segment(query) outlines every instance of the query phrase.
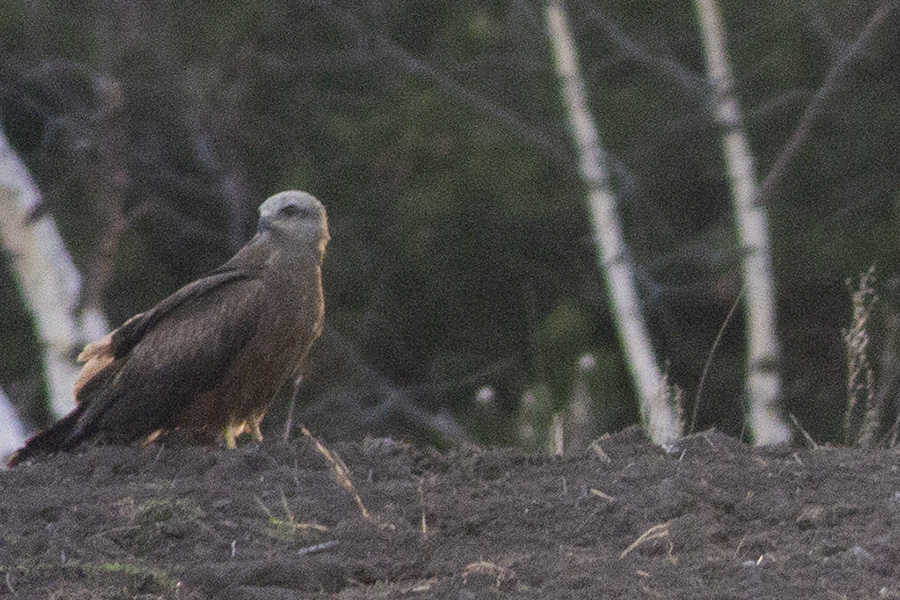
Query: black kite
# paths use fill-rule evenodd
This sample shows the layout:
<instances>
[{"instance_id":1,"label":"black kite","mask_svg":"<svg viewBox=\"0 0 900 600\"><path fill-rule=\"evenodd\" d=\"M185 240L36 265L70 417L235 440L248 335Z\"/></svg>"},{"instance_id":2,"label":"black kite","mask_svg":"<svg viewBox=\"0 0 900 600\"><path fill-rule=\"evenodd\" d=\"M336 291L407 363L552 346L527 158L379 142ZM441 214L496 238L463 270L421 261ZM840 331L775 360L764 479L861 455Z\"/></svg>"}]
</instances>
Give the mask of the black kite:
<instances>
[{"instance_id":1,"label":"black kite","mask_svg":"<svg viewBox=\"0 0 900 600\"><path fill-rule=\"evenodd\" d=\"M324 206L315 198L304 192L286 191L269 198L260 207L258 234L223 266L182 288L146 312L138 314L101 340L87 345L78 358L85 363L74 389L76 408L46 431L40 432L9 459L10 467L38 453L68 450L87 440L122 443L151 439L162 432L180 428L212 435L224 430L227 445L234 448L236 436L247 428L260 440L259 424L273 395L290 380L298 376L303 359L322 330L325 313L320 271L329 234Z\"/></svg>"}]
</instances>

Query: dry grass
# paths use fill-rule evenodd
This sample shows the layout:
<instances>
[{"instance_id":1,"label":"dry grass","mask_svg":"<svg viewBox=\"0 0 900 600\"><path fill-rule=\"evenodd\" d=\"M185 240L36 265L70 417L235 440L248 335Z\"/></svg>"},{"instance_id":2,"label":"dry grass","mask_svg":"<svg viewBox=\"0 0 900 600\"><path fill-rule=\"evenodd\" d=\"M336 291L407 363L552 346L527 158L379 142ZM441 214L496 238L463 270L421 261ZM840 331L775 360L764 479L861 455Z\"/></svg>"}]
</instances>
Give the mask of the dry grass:
<instances>
[{"instance_id":1,"label":"dry grass","mask_svg":"<svg viewBox=\"0 0 900 600\"><path fill-rule=\"evenodd\" d=\"M274 514L261 499L257 497L257 502L262 510L266 514L269 524L265 531L266 535L285 541L293 542L308 539L311 534L329 532L329 527L313 522L305 522L297 520L294 514L290 509L286 497L282 491L281 498L281 505L286 517L280 517Z\"/></svg>"},{"instance_id":2,"label":"dry grass","mask_svg":"<svg viewBox=\"0 0 900 600\"><path fill-rule=\"evenodd\" d=\"M364 519L373 523L383 529L394 529L394 525L389 523L385 523L378 520L367 510L350 477L350 471L344 462L337 453L329 449L311 434L305 426L301 426L301 433L312 442L317 452L323 456L330 465L335 476L336 481L352 496L360 511L361 515Z\"/></svg>"},{"instance_id":3,"label":"dry grass","mask_svg":"<svg viewBox=\"0 0 900 600\"><path fill-rule=\"evenodd\" d=\"M663 523L657 524L646 531L630 545L620 555L620 559L624 558L631 552L640 546L658 540L665 540L667 544L667 554L669 558L673 558L672 554L673 544L671 540L670 529L671 521Z\"/></svg>"},{"instance_id":4,"label":"dry grass","mask_svg":"<svg viewBox=\"0 0 900 600\"><path fill-rule=\"evenodd\" d=\"M350 473L349 469L337 453L330 450L311 434L305 426L301 426L301 431L304 436L311 440L315 448L326 460L330 465L335 476L336 481L346 490L351 494L360 510L362 517L367 520L372 520L372 518L355 488L350 477Z\"/></svg>"},{"instance_id":5,"label":"dry grass","mask_svg":"<svg viewBox=\"0 0 900 600\"><path fill-rule=\"evenodd\" d=\"M877 405L875 401L874 384L874 374L868 356L870 337L868 328L873 309L878 300L874 287L875 278L874 265L860 277L858 287L852 296L853 312L851 326L843 331L843 336L847 366L847 407L845 412L844 427L845 443L869 447L874 446L879 422Z\"/></svg>"}]
</instances>

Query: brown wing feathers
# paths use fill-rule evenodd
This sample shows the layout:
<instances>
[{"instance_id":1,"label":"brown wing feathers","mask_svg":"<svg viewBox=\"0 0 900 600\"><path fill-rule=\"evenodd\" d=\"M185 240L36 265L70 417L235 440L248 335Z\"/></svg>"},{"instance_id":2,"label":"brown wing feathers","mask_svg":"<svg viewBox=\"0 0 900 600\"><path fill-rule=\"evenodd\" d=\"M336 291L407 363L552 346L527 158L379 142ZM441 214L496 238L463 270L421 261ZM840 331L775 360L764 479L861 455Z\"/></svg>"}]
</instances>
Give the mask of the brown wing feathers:
<instances>
[{"instance_id":1,"label":"brown wing feathers","mask_svg":"<svg viewBox=\"0 0 900 600\"><path fill-rule=\"evenodd\" d=\"M172 427L174 417L199 393L213 386L229 366L229 358L234 356L254 333L256 319L248 307L254 296L234 286L236 282L255 285L243 277L217 280L214 285L203 285L180 297L177 302L163 302L158 307L131 320L112 334L108 343L102 343L89 350L88 375L77 389L78 406L74 412L29 442L12 460L13 465L38 452L70 449L87 439L98 438L108 442L126 443L138 440L157 430ZM219 310L208 310L217 304Z\"/></svg>"},{"instance_id":2,"label":"brown wing feathers","mask_svg":"<svg viewBox=\"0 0 900 600\"><path fill-rule=\"evenodd\" d=\"M8 461L12 466L38 453L70 449L83 441L130 442L144 438L158 430L185 427L193 429L222 428L233 435L245 422L258 423L271 396L289 379L320 332L323 315L320 266L329 234L323 206L311 196L300 192L284 192L267 200L260 208L260 233L220 269L182 288L146 312L135 315L114 332L85 347L78 360L86 362L75 386L76 409L49 429L36 435Z\"/></svg>"}]
</instances>

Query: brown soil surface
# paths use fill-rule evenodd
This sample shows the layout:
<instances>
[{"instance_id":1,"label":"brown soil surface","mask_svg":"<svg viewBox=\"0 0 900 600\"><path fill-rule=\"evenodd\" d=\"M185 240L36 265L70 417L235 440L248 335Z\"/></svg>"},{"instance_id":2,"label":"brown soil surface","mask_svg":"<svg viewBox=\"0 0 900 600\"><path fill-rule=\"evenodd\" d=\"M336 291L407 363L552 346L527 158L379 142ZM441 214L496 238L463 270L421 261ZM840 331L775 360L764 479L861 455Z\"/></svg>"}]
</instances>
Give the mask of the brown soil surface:
<instances>
[{"instance_id":1,"label":"brown soil surface","mask_svg":"<svg viewBox=\"0 0 900 600\"><path fill-rule=\"evenodd\" d=\"M563 458L527 456L513 450L461 449L446 453L383 439L331 446L349 468L350 483L342 484L335 468L311 442L249 444L233 451L198 446L94 447L42 459L0 474L0 598L165 598L198 599L389 598L470 600L496 598L716 598L900 598L900 452L841 449L757 451L714 431L692 436L666 454L633 429L599 441L599 450Z\"/></svg>"}]
</instances>

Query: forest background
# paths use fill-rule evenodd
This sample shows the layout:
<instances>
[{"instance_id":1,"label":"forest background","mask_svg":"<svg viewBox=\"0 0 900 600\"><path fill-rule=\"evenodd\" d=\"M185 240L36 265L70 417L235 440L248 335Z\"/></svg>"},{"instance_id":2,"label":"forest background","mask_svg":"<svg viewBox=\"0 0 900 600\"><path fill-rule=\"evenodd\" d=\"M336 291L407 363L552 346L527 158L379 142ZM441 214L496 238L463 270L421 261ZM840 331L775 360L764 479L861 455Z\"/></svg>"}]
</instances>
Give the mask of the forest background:
<instances>
[{"instance_id":1,"label":"forest background","mask_svg":"<svg viewBox=\"0 0 900 600\"><path fill-rule=\"evenodd\" d=\"M0 5L0 125L38 183L43 199L32 220L51 214L83 279L80 303L100 307L113 327L224 261L254 233L256 206L267 196L286 188L308 189L327 205L333 237L324 266L328 328L294 404L282 397L267 424L272 433L300 421L330 439L389 434L440 442L453 438L541 448L553 415L578 396L590 399L590 437L621 428L638 420L638 408L610 312L574 146L569 135L541 2L340 1L192 2L55 2L24 0ZM818 443L843 441L848 384L844 331L852 325L851 299L861 275L875 264L877 300L868 323L874 395L895 416L900 396L900 316L897 278L900 206L900 22L896 2L722 2L729 54L760 181L764 180L812 105L817 108L795 157L763 199L770 220L785 412ZM590 103L605 150L645 317L658 355L696 425L744 435L745 342L741 314L728 318L741 292L741 256L695 10L691 3L573 0L568 6ZM6 254L0 261L0 385L29 428L51 421L41 346Z\"/></svg>"}]
</instances>

